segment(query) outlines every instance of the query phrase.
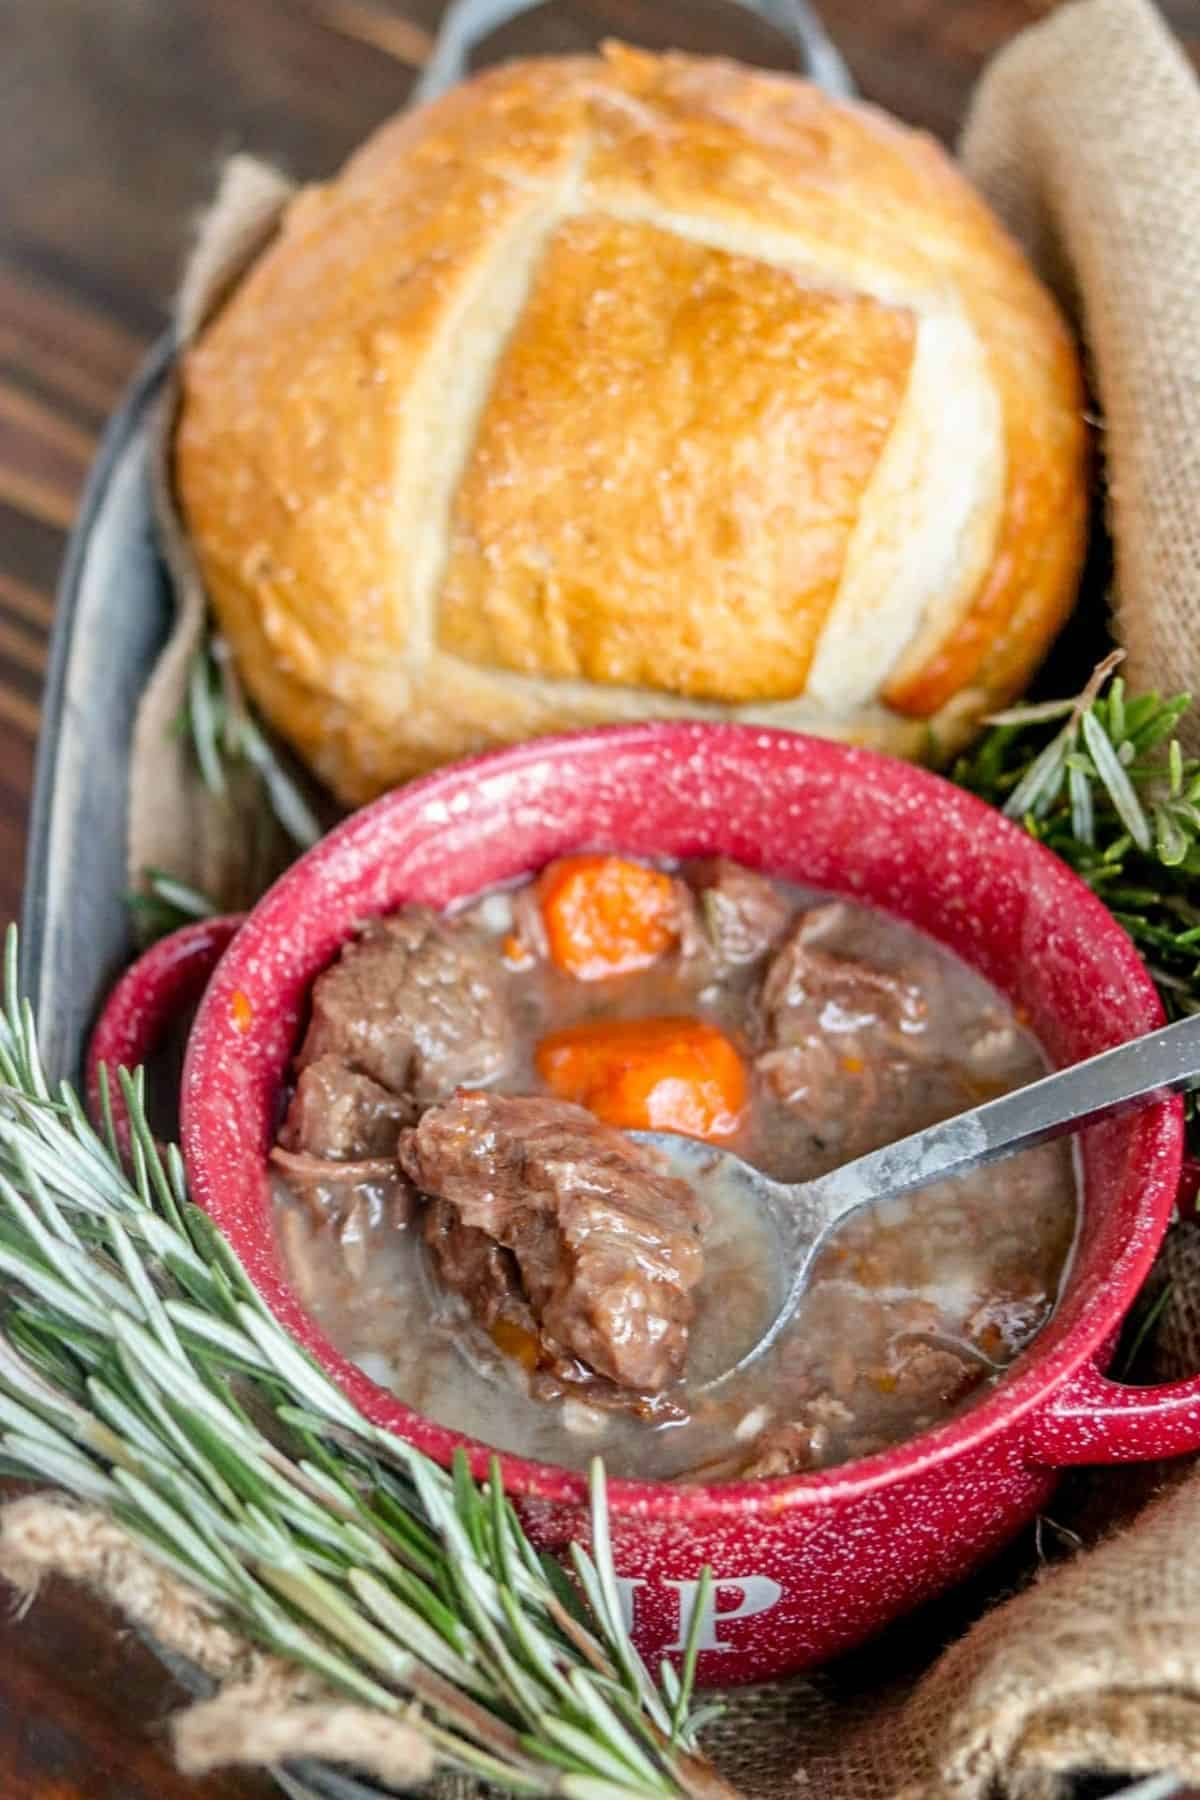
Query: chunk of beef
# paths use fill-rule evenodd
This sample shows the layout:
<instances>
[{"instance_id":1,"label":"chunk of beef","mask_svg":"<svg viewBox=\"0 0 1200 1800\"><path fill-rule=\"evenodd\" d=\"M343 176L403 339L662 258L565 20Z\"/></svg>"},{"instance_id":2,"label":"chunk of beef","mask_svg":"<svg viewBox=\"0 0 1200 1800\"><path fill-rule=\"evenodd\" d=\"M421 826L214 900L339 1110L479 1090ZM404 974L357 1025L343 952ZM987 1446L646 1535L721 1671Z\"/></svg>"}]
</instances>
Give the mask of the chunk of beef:
<instances>
[{"instance_id":1,"label":"chunk of beef","mask_svg":"<svg viewBox=\"0 0 1200 1800\"><path fill-rule=\"evenodd\" d=\"M657 1424L687 1419L689 1409L679 1390L668 1388L652 1391L621 1385L595 1371L577 1357L556 1353L543 1337L537 1363L530 1379L530 1394L539 1401L566 1407L579 1405L595 1413L620 1412Z\"/></svg>"},{"instance_id":2,"label":"chunk of beef","mask_svg":"<svg viewBox=\"0 0 1200 1800\"><path fill-rule=\"evenodd\" d=\"M895 1340L889 1350L888 1363L896 1395L909 1402L915 1402L934 1412L958 1401L985 1379L988 1372L985 1361L947 1342L931 1342L925 1339L902 1336Z\"/></svg>"},{"instance_id":3,"label":"chunk of beef","mask_svg":"<svg viewBox=\"0 0 1200 1800\"><path fill-rule=\"evenodd\" d=\"M503 967L492 946L477 930L439 918L426 908L413 907L371 924L313 984L311 1020L298 1061L301 1069L330 1056L395 1093L409 1095L422 1107L447 1096L457 1085L487 1082L506 1066L513 1046Z\"/></svg>"},{"instance_id":4,"label":"chunk of beef","mask_svg":"<svg viewBox=\"0 0 1200 1800\"><path fill-rule=\"evenodd\" d=\"M279 1140L284 1149L347 1162L363 1158L394 1157L401 1127L412 1123L417 1113L410 1098L390 1091L368 1076L351 1069L334 1056L322 1055L301 1070L294 1095Z\"/></svg>"},{"instance_id":5,"label":"chunk of beef","mask_svg":"<svg viewBox=\"0 0 1200 1800\"><path fill-rule=\"evenodd\" d=\"M757 1064L775 1098L805 1121L817 1137L840 1156L860 1153L886 1139L888 1118L903 1110L913 1119L913 1130L972 1103L961 1071L947 1064L943 1069L921 1054L929 1008L918 981L837 953L825 944L835 932L843 908L834 903L803 915L775 957L764 978L759 1003L761 1037L765 1045Z\"/></svg>"},{"instance_id":6,"label":"chunk of beef","mask_svg":"<svg viewBox=\"0 0 1200 1800\"><path fill-rule=\"evenodd\" d=\"M785 896L771 880L724 858L718 857L696 861L686 868L687 892L697 909L694 930L683 934L683 950L707 947L719 976L754 963L767 955L784 937L793 909Z\"/></svg>"},{"instance_id":7,"label":"chunk of beef","mask_svg":"<svg viewBox=\"0 0 1200 1800\"><path fill-rule=\"evenodd\" d=\"M924 1030L928 1006L916 982L823 948L821 943L841 909L836 903L804 914L769 968L762 987L761 1003L773 1042L784 1045L801 1042L816 1031L847 1041L864 1044L869 1036L878 1046L906 1051L909 1040Z\"/></svg>"},{"instance_id":8,"label":"chunk of beef","mask_svg":"<svg viewBox=\"0 0 1200 1800\"><path fill-rule=\"evenodd\" d=\"M394 1157L341 1160L320 1157L306 1152L291 1152L277 1144L271 1152L271 1161L294 1195L322 1219L344 1225L352 1211L376 1224L386 1215L394 1227L406 1224L411 1216L413 1198L409 1184ZM366 1209L357 1207L361 1199Z\"/></svg>"},{"instance_id":9,"label":"chunk of beef","mask_svg":"<svg viewBox=\"0 0 1200 1800\"><path fill-rule=\"evenodd\" d=\"M542 1362L563 1367L573 1359L620 1387L654 1394L678 1379L684 1366L694 1290L702 1271L700 1206L688 1185L662 1172L647 1152L579 1107L559 1100L460 1092L447 1104L430 1110L401 1139L399 1160L417 1187L455 1210L460 1222L510 1252L539 1335ZM443 1207L431 1241L443 1280L459 1289L481 1322L499 1305L496 1272L441 1254ZM492 1265L508 1278L511 1264Z\"/></svg>"},{"instance_id":10,"label":"chunk of beef","mask_svg":"<svg viewBox=\"0 0 1200 1800\"><path fill-rule=\"evenodd\" d=\"M345 1227L349 1216L363 1214L362 1200L368 1214L388 1213L395 1224L405 1223L411 1211L412 1191L395 1158L400 1130L416 1116L410 1099L392 1093L367 1076L350 1069L332 1056L323 1056L302 1070L272 1160L293 1193L316 1213Z\"/></svg>"},{"instance_id":11,"label":"chunk of beef","mask_svg":"<svg viewBox=\"0 0 1200 1800\"><path fill-rule=\"evenodd\" d=\"M832 1433L841 1431L854 1420L849 1407L831 1394L820 1394L795 1408L787 1421L772 1424L758 1434L749 1447L711 1465L702 1472L706 1480L751 1479L783 1476L822 1466L827 1457Z\"/></svg>"},{"instance_id":12,"label":"chunk of beef","mask_svg":"<svg viewBox=\"0 0 1200 1800\"><path fill-rule=\"evenodd\" d=\"M458 1209L447 1201L434 1198L425 1211L424 1236L445 1287L469 1299L472 1312L499 1348L532 1370L539 1360L539 1329L522 1290L518 1265L514 1254L481 1229L464 1223Z\"/></svg>"}]
</instances>

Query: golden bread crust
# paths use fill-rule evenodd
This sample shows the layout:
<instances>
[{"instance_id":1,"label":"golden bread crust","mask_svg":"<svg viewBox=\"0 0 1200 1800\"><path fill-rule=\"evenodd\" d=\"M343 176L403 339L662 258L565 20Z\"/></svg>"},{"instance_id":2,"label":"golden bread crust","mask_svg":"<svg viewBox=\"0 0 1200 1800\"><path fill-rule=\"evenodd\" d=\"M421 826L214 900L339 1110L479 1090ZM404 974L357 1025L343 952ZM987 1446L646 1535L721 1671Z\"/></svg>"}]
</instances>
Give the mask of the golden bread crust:
<instances>
[{"instance_id":1,"label":"golden bread crust","mask_svg":"<svg viewBox=\"0 0 1200 1800\"><path fill-rule=\"evenodd\" d=\"M869 299L800 287L788 272L701 246L651 226L584 214L564 220L547 245L521 318L501 360L453 510L450 556L440 596L438 643L480 665L652 689L723 702L789 698L803 691L817 638L836 595L860 502L907 388L914 337L911 314Z\"/></svg>"},{"instance_id":2,"label":"golden bread crust","mask_svg":"<svg viewBox=\"0 0 1200 1800\"><path fill-rule=\"evenodd\" d=\"M835 103L806 84L721 62L610 48L603 58L550 59L493 70L426 109L383 126L333 183L299 194L270 245L184 359L174 472L182 510L216 613L256 702L345 802L358 802L424 768L493 743L612 718L741 717L797 725L914 755L934 730L947 749L1021 686L1071 604L1085 525L1085 436L1078 359L1053 301L947 157L931 141L866 108Z\"/></svg>"}]
</instances>

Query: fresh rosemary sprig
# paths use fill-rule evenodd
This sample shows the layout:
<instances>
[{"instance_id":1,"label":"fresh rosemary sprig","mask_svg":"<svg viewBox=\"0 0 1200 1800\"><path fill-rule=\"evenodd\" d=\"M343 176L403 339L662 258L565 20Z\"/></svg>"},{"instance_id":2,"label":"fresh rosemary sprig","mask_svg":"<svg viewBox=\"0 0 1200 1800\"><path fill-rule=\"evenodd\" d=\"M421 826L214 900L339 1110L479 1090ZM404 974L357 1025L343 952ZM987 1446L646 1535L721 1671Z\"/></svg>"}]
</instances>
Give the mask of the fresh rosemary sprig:
<instances>
[{"instance_id":1,"label":"fresh rosemary sprig","mask_svg":"<svg viewBox=\"0 0 1200 1800\"><path fill-rule=\"evenodd\" d=\"M691 1709L699 1631L695 1628L681 1668L653 1681L623 1626L610 1547L603 1466L593 1465L590 1488L593 1555L572 1551L584 1605L556 1563L533 1550L493 1466L488 1482L476 1487L462 1461L450 1476L410 1446L371 1426L275 1321L220 1235L188 1199L182 1160L174 1144L160 1153L146 1118L143 1075L118 1074L131 1126L130 1173L120 1159L107 1088L103 1134L92 1129L71 1086L48 1089L29 1007L18 995L16 930L9 928L0 1029L0 1472L46 1480L107 1511L152 1555L219 1606L247 1637L317 1674L335 1689L417 1726L440 1761L515 1792L610 1800L729 1794L695 1745L707 1709Z\"/></svg>"},{"instance_id":2,"label":"fresh rosemary sprig","mask_svg":"<svg viewBox=\"0 0 1200 1800\"><path fill-rule=\"evenodd\" d=\"M954 769L952 778L1013 818L1068 863L1108 906L1136 943L1155 981L1169 1018L1200 1010L1200 759L1185 757L1174 731L1193 703L1188 693L1165 698L1153 691L1130 697L1116 671L1124 652L1115 651L1102 662L1076 699L1016 707L993 717L991 731ZM1200 1156L1200 1108L1193 1094L1186 1101L1190 1149Z\"/></svg>"},{"instance_id":3,"label":"fresh rosemary sprig","mask_svg":"<svg viewBox=\"0 0 1200 1800\"><path fill-rule=\"evenodd\" d=\"M150 865L142 871L143 889L126 894L126 902L135 916L141 941L149 942L197 920L216 916L219 909L211 897L162 869Z\"/></svg>"},{"instance_id":4,"label":"fresh rosemary sprig","mask_svg":"<svg viewBox=\"0 0 1200 1800\"><path fill-rule=\"evenodd\" d=\"M1127 695L1122 679L1113 673L1123 654L1116 652L1100 664L1077 699L1015 708L995 716L988 736L954 768L954 779L1019 822L1067 862L1107 904L1141 950L1171 1016L1200 1010L1200 906L1196 898L1200 873L1200 759L1185 757L1174 731L1191 705L1191 696Z\"/></svg>"},{"instance_id":5,"label":"fresh rosemary sprig","mask_svg":"<svg viewBox=\"0 0 1200 1800\"><path fill-rule=\"evenodd\" d=\"M287 838L299 849L309 848L321 834L321 826L292 776L288 773L245 694L225 642L206 626L203 641L193 657L189 672L187 696L179 725L189 738L200 774L209 792L223 797L229 790L231 772L240 765L255 771L264 801Z\"/></svg>"}]
</instances>

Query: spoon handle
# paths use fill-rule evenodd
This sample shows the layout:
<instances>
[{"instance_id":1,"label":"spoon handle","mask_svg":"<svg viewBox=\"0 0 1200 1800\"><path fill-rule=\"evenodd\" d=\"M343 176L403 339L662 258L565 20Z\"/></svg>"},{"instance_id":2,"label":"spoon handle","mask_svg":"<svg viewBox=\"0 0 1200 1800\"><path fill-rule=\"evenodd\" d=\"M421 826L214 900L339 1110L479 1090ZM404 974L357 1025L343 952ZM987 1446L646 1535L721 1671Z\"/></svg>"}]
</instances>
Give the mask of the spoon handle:
<instances>
[{"instance_id":1,"label":"spoon handle","mask_svg":"<svg viewBox=\"0 0 1200 1800\"><path fill-rule=\"evenodd\" d=\"M975 1169L997 1159L1079 1129L1098 1120L1200 1084L1200 1017L1198 1013L1116 1047L860 1157L805 1185L806 1200L820 1216L823 1230L870 1199L899 1195Z\"/></svg>"}]
</instances>

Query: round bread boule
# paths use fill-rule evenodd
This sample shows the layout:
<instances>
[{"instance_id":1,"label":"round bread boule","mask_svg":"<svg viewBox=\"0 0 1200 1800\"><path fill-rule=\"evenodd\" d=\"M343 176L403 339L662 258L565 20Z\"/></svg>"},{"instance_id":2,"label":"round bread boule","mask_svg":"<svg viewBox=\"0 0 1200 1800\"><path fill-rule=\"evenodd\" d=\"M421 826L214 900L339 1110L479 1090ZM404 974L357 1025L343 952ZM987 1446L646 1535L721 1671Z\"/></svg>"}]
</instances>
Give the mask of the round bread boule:
<instances>
[{"instance_id":1,"label":"round bread boule","mask_svg":"<svg viewBox=\"0 0 1200 1800\"><path fill-rule=\"evenodd\" d=\"M502 67L381 128L332 183L300 192L273 240L184 358L174 472L182 512L221 627L260 708L345 803L357 803L422 770L473 750L570 726L651 717L730 718L802 728L908 754L945 753L1023 686L1070 607L1082 555L1086 508L1085 431L1077 354L1053 301L983 203L934 142L867 107L836 102L804 82L719 61L610 47L602 57L539 60Z\"/></svg>"}]
</instances>

